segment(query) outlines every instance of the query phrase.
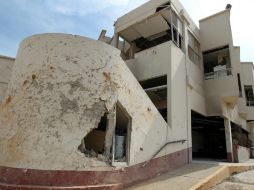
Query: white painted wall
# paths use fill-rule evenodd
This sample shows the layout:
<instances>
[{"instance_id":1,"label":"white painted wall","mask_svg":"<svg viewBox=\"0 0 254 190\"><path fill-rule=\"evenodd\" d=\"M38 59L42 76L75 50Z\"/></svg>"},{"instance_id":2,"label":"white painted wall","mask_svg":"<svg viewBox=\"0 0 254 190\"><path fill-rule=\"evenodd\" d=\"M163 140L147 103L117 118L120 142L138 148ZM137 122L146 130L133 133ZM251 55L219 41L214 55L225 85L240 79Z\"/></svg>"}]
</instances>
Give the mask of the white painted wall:
<instances>
[{"instance_id":1,"label":"white painted wall","mask_svg":"<svg viewBox=\"0 0 254 190\"><path fill-rule=\"evenodd\" d=\"M160 76L165 75L170 71L170 66L169 68L171 56L170 52L171 50L171 42L166 42L164 43L159 45L140 52L136 54L135 55L135 59L126 61L127 64L130 69L139 82L140 81Z\"/></svg>"},{"instance_id":2,"label":"white painted wall","mask_svg":"<svg viewBox=\"0 0 254 190\"><path fill-rule=\"evenodd\" d=\"M230 22L230 10L225 10L221 12L206 18L202 20L200 20L200 31L201 47L202 51L204 51L216 48L223 46L228 45L232 46L233 44L231 27Z\"/></svg>"},{"instance_id":3,"label":"white painted wall","mask_svg":"<svg viewBox=\"0 0 254 190\"><path fill-rule=\"evenodd\" d=\"M252 62L243 62L241 63L242 71L242 76L243 84L246 85L252 85L253 87L254 83L254 79L253 64Z\"/></svg>"},{"instance_id":4,"label":"white painted wall","mask_svg":"<svg viewBox=\"0 0 254 190\"><path fill-rule=\"evenodd\" d=\"M169 126L167 130L167 136L162 136L162 138L166 138L166 142L167 141L187 140L191 138L187 135L188 128L187 127L188 118L187 117L188 112L187 105L187 98L186 91L187 89L186 80L187 82L186 75L185 54L172 42L167 42L157 46L143 51L136 54L135 59L126 62L128 66L138 80L143 80L152 78L167 74L168 80L168 122ZM158 156L171 153L188 148L187 143L181 144L169 144ZM147 144L149 144L149 137L147 140Z\"/></svg>"},{"instance_id":5,"label":"white painted wall","mask_svg":"<svg viewBox=\"0 0 254 190\"><path fill-rule=\"evenodd\" d=\"M206 115L206 104L204 87L204 83L203 70L195 64L193 63L188 59L188 64L187 62L188 68L188 78L187 76L188 85L190 89L189 96L190 96L190 100L189 100L191 107L191 109L203 115Z\"/></svg>"},{"instance_id":6,"label":"white painted wall","mask_svg":"<svg viewBox=\"0 0 254 190\"><path fill-rule=\"evenodd\" d=\"M239 146L237 146L236 150L237 158L239 163L243 163L249 160L250 158L250 150L245 147Z\"/></svg>"}]
</instances>

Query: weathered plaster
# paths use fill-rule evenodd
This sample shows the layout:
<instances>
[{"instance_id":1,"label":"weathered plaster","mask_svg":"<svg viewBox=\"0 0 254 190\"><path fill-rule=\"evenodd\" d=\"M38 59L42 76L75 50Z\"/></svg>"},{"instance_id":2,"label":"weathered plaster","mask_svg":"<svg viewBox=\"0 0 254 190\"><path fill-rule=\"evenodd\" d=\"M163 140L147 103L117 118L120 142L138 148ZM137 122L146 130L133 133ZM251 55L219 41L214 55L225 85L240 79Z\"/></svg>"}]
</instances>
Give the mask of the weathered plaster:
<instances>
[{"instance_id":1,"label":"weathered plaster","mask_svg":"<svg viewBox=\"0 0 254 190\"><path fill-rule=\"evenodd\" d=\"M0 102L1 102L5 95L7 88L11 75L12 68L14 63L15 59L7 57L1 56L0 57Z\"/></svg>"},{"instance_id":2,"label":"weathered plaster","mask_svg":"<svg viewBox=\"0 0 254 190\"><path fill-rule=\"evenodd\" d=\"M12 76L5 99L1 105L0 136L0 165L15 167L43 169L87 170L109 168L106 164L95 159L87 158L77 150L82 138L98 125L99 121L106 111L111 111L118 100L132 118L132 128L131 139L136 139L131 142L130 164L140 163L148 159L165 143L165 139L160 136L162 131L166 130L168 126L120 57L120 51L104 43L77 36L61 34L44 34L30 37L21 43L14 67ZM154 138L151 144L147 144L144 149L140 150L146 140L146 135L154 130ZM142 156L137 156L137 152L143 152Z\"/></svg>"}]
</instances>

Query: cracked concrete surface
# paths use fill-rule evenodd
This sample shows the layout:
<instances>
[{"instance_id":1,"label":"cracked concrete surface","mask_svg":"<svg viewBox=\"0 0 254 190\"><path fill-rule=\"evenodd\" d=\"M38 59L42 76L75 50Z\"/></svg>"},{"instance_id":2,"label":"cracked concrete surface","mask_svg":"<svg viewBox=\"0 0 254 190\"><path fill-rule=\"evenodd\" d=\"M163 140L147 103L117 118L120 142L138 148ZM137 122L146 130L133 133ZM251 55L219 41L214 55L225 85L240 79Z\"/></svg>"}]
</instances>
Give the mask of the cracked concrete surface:
<instances>
[{"instance_id":1,"label":"cracked concrete surface","mask_svg":"<svg viewBox=\"0 0 254 190\"><path fill-rule=\"evenodd\" d=\"M0 158L0 165L12 167L38 169L92 170L113 169L107 164L96 159L88 158L78 151L81 139L93 129L97 127L102 116L113 109L117 100L121 103L132 118L132 130L131 139L135 139L135 143L131 141L130 165L146 161L166 142L161 138L166 132L167 125L120 56L120 51L106 44L83 37L63 34L44 34L30 37L26 39L21 43L13 69L12 75L5 98L0 107L0 147L1 151ZM148 134L155 134L151 144L146 144ZM140 147L144 148L140 155Z\"/></svg>"},{"instance_id":2,"label":"cracked concrete surface","mask_svg":"<svg viewBox=\"0 0 254 190\"><path fill-rule=\"evenodd\" d=\"M213 190L253 190L254 188L254 170L250 170L250 171L243 172L235 175L226 180L220 184L210 189Z\"/></svg>"}]
</instances>

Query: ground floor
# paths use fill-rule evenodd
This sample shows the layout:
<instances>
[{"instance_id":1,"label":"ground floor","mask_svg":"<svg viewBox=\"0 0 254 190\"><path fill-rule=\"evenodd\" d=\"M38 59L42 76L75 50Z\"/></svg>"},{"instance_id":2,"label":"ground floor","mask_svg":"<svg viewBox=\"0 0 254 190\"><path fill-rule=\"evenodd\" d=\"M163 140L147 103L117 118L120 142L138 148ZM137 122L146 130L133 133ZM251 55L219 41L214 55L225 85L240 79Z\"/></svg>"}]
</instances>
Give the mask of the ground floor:
<instances>
[{"instance_id":1,"label":"ground floor","mask_svg":"<svg viewBox=\"0 0 254 190\"><path fill-rule=\"evenodd\" d=\"M247 161L250 157L250 148L252 143L250 139L249 132L241 127L241 126L221 116L207 117L192 110L191 117L191 123L192 145L192 155L194 159L207 159L227 162L242 162Z\"/></svg>"}]
</instances>

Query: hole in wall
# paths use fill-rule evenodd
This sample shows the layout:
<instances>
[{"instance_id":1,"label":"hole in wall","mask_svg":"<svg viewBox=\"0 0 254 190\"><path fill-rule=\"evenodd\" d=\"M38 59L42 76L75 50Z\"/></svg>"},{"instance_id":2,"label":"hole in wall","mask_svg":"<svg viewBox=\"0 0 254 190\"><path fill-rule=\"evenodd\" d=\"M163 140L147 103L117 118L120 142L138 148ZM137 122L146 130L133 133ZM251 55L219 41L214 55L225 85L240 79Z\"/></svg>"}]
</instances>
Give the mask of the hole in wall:
<instances>
[{"instance_id":1,"label":"hole in wall","mask_svg":"<svg viewBox=\"0 0 254 190\"><path fill-rule=\"evenodd\" d=\"M104 148L106 132L107 122L107 114L104 114L104 115L101 119L98 125L98 127L89 132L82 140L80 145L79 145L78 149L88 157L96 157L99 155L104 153Z\"/></svg>"}]
</instances>

